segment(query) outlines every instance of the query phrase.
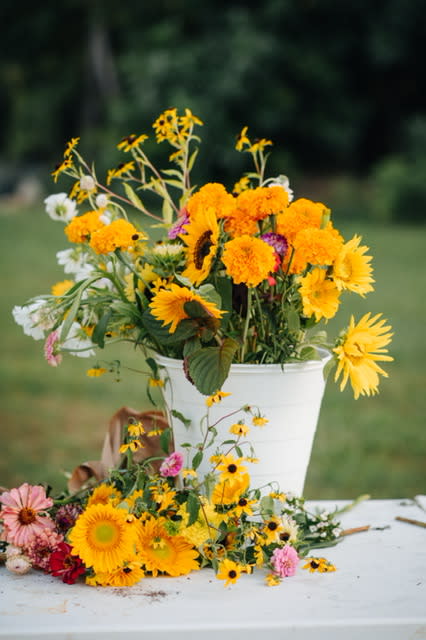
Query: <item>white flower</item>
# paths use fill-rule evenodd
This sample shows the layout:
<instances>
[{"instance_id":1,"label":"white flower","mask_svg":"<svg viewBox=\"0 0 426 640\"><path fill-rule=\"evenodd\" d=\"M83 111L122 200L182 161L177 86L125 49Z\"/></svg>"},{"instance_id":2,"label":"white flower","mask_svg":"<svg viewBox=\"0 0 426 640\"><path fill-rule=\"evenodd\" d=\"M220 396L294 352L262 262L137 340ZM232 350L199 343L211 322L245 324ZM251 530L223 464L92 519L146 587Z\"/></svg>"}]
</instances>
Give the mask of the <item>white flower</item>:
<instances>
[{"instance_id":1,"label":"white flower","mask_svg":"<svg viewBox=\"0 0 426 640\"><path fill-rule=\"evenodd\" d=\"M336 537L339 537L341 533L342 529L340 527L336 527L332 530L332 534Z\"/></svg>"},{"instance_id":2,"label":"white flower","mask_svg":"<svg viewBox=\"0 0 426 640\"><path fill-rule=\"evenodd\" d=\"M94 179L89 175L84 175L80 180L80 189L84 191L92 191L95 189L96 185Z\"/></svg>"},{"instance_id":3,"label":"white flower","mask_svg":"<svg viewBox=\"0 0 426 640\"><path fill-rule=\"evenodd\" d=\"M54 324L55 320L52 315L51 310L44 300L39 299L32 303L22 306L15 306L12 310L12 314L16 323L22 327L25 334L32 337L36 340L44 339L46 331L50 331Z\"/></svg>"},{"instance_id":4,"label":"white flower","mask_svg":"<svg viewBox=\"0 0 426 640\"><path fill-rule=\"evenodd\" d=\"M81 252L80 248L78 247L59 251L56 255L58 264L64 267L64 272L75 274L75 280L77 281L86 279L92 275L95 270L95 267L89 263L87 254Z\"/></svg>"},{"instance_id":5,"label":"white flower","mask_svg":"<svg viewBox=\"0 0 426 640\"><path fill-rule=\"evenodd\" d=\"M184 246L180 244L176 244L160 243L162 244L155 245L152 251L153 254L159 256L174 256L178 255L183 252Z\"/></svg>"},{"instance_id":6,"label":"white flower","mask_svg":"<svg viewBox=\"0 0 426 640\"><path fill-rule=\"evenodd\" d=\"M112 214L110 211L106 210L99 216L100 221L104 223L102 224L108 225L111 223L112 219Z\"/></svg>"},{"instance_id":7,"label":"white flower","mask_svg":"<svg viewBox=\"0 0 426 640\"><path fill-rule=\"evenodd\" d=\"M61 346L65 350L74 355L80 357L90 357L95 355L95 346L79 323L73 322L67 337ZM59 335L61 331L61 328L59 328Z\"/></svg>"},{"instance_id":8,"label":"white flower","mask_svg":"<svg viewBox=\"0 0 426 640\"><path fill-rule=\"evenodd\" d=\"M317 526L315 525L310 525L309 529L311 533L313 533L317 532Z\"/></svg>"},{"instance_id":9,"label":"white flower","mask_svg":"<svg viewBox=\"0 0 426 640\"><path fill-rule=\"evenodd\" d=\"M14 545L10 544L9 543L7 547L5 552L7 558L18 555L22 555L23 553L23 549Z\"/></svg>"},{"instance_id":10,"label":"white flower","mask_svg":"<svg viewBox=\"0 0 426 640\"><path fill-rule=\"evenodd\" d=\"M294 199L294 194L293 190L289 187L289 180L287 176L283 175L279 175L278 177L269 179L264 183L270 186L280 186L287 192L288 196L288 201L290 202Z\"/></svg>"},{"instance_id":11,"label":"white flower","mask_svg":"<svg viewBox=\"0 0 426 640\"><path fill-rule=\"evenodd\" d=\"M28 573L31 569L31 565L30 561L27 556L23 555L14 555L6 559L5 565L8 570L16 574L21 575Z\"/></svg>"},{"instance_id":12,"label":"white flower","mask_svg":"<svg viewBox=\"0 0 426 640\"><path fill-rule=\"evenodd\" d=\"M104 193L100 194L96 197L96 207L99 208L106 208L109 202L108 197Z\"/></svg>"},{"instance_id":13,"label":"white flower","mask_svg":"<svg viewBox=\"0 0 426 640\"><path fill-rule=\"evenodd\" d=\"M46 211L53 220L59 220L64 222L68 222L78 214L77 210L76 203L68 197L66 193L60 193L56 194L53 194L49 196L44 200Z\"/></svg>"}]
</instances>

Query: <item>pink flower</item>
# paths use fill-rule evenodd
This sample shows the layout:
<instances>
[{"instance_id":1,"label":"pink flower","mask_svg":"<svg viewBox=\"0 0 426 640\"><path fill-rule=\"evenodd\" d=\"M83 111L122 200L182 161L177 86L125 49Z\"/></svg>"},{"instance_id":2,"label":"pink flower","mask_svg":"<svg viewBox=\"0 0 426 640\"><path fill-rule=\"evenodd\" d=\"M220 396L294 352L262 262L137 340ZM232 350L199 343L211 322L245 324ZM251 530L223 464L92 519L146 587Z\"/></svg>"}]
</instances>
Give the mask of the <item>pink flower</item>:
<instances>
[{"instance_id":1,"label":"pink flower","mask_svg":"<svg viewBox=\"0 0 426 640\"><path fill-rule=\"evenodd\" d=\"M175 223L168 232L168 239L176 239L180 235L184 234L188 231L184 228L189 222L189 216L188 212L185 207L180 213L179 217Z\"/></svg>"},{"instance_id":2,"label":"pink flower","mask_svg":"<svg viewBox=\"0 0 426 640\"><path fill-rule=\"evenodd\" d=\"M172 452L163 462L160 467L160 474L164 477L174 477L179 473L183 466L184 458L182 453L178 452Z\"/></svg>"},{"instance_id":3,"label":"pink flower","mask_svg":"<svg viewBox=\"0 0 426 640\"><path fill-rule=\"evenodd\" d=\"M55 531L46 528L34 536L26 547L26 553L33 566L48 572L50 568L50 559L52 554L57 548L59 544L63 542L63 537Z\"/></svg>"},{"instance_id":4,"label":"pink flower","mask_svg":"<svg viewBox=\"0 0 426 640\"><path fill-rule=\"evenodd\" d=\"M59 331L55 330L50 333L47 338L44 345L44 354L48 364L54 367L58 366L62 361L62 356L59 350Z\"/></svg>"},{"instance_id":5,"label":"pink flower","mask_svg":"<svg viewBox=\"0 0 426 640\"><path fill-rule=\"evenodd\" d=\"M296 572L297 565L299 561L299 557L295 549L290 545L286 545L283 547L275 549L272 555L271 560L274 572L281 577L288 577L293 576Z\"/></svg>"},{"instance_id":6,"label":"pink flower","mask_svg":"<svg viewBox=\"0 0 426 640\"><path fill-rule=\"evenodd\" d=\"M55 525L50 517L42 514L47 509L53 505L53 500L46 497L45 489L41 486L34 486L24 483L19 488L15 488L8 492L3 492L0 496L0 501L3 505L0 515L4 525L3 539L10 543L20 547L26 547L36 535L46 529L54 529Z\"/></svg>"}]
</instances>

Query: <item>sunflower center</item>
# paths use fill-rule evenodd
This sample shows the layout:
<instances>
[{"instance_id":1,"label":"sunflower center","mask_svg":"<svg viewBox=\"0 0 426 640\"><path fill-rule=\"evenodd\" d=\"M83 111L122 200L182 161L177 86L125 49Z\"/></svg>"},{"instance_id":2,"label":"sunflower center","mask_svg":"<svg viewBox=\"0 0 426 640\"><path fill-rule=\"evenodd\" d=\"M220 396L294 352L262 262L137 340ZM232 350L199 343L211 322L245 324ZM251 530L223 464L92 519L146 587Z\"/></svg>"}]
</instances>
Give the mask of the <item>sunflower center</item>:
<instances>
[{"instance_id":1,"label":"sunflower center","mask_svg":"<svg viewBox=\"0 0 426 640\"><path fill-rule=\"evenodd\" d=\"M210 249L213 244L210 239L212 234L212 230L206 230L199 238L194 248L194 264L197 269L202 269L205 258L209 255Z\"/></svg>"},{"instance_id":2,"label":"sunflower center","mask_svg":"<svg viewBox=\"0 0 426 640\"><path fill-rule=\"evenodd\" d=\"M274 531L276 530L278 526L276 522L269 522L267 526L270 531Z\"/></svg>"},{"instance_id":3,"label":"sunflower center","mask_svg":"<svg viewBox=\"0 0 426 640\"><path fill-rule=\"evenodd\" d=\"M233 474L237 472L237 467L234 463L228 465L227 469L229 473Z\"/></svg>"},{"instance_id":4,"label":"sunflower center","mask_svg":"<svg viewBox=\"0 0 426 640\"><path fill-rule=\"evenodd\" d=\"M287 542L289 540L290 536L288 532L283 532L285 533L280 534L280 539L283 541Z\"/></svg>"},{"instance_id":5,"label":"sunflower center","mask_svg":"<svg viewBox=\"0 0 426 640\"><path fill-rule=\"evenodd\" d=\"M241 498L238 503L239 506L243 507L247 505L247 500L245 498Z\"/></svg>"},{"instance_id":6,"label":"sunflower center","mask_svg":"<svg viewBox=\"0 0 426 640\"><path fill-rule=\"evenodd\" d=\"M93 530L92 536L92 540L96 545L105 546L112 546L116 542L119 537L119 530L117 526L113 523L108 521L103 521L98 524Z\"/></svg>"},{"instance_id":7,"label":"sunflower center","mask_svg":"<svg viewBox=\"0 0 426 640\"><path fill-rule=\"evenodd\" d=\"M36 515L37 517L36 511L31 508L27 507L24 507L24 508L20 510L18 517L19 522L23 525L28 525L36 521Z\"/></svg>"},{"instance_id":8,"label":"sunflower center","mask_svg":"<svg viewBox=\"0 0 426 640\"><path fill-rule=\"evenodd\" d=\"M236 578L237 574L237 573L234 569L230 570L228 574L229 578L233 579Z\"/></svg>"},{"instance_id":9,"label":"sunflower center","mask_svg":"<svg viewBox=\"0 0 426 640\"><path fill-rule=\"evenodd\" d=\"M311 561L311 563L310 564L313 569L317 569L319 567L319 563L318 563L315 561Z\"/></svg>"}]
</instances>

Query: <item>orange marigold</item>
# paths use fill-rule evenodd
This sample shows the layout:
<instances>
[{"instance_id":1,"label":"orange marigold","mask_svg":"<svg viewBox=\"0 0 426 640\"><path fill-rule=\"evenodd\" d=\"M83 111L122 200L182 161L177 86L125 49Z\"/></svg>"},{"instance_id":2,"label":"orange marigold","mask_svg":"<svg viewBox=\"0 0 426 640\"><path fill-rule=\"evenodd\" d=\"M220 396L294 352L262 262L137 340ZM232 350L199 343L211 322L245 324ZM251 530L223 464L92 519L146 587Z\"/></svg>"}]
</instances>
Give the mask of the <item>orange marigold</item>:
<instances>
[{"instance_id":1,"label":"orange marigold","mask_svg":"<svg viewBox=\"0 0 426 640\"><path fill-rule=\"evenodd\" d=\"M293 245L294 253L290 269L290 273L299 273L303 272L307 265L325 266L332 264L341 250L343 244L343 240L338 231L329 225L326 229L308 228L304 229L297 234L294 240ZM285 261L289 258L286 256Z\"/></svg>"},{"instance_id":2,"label":"orange marigold","mask_svg":"<svg viewBox=\"0 0 426 640\"><path fill-rule=\"evenodd\" d=\"M276 232L285 236L288 242L292 243L297 233L306 228L315 228L319 229L321 226L323 215L327 210L324 204L318 202L316 203L310 200L304 198L300 198L290 204L286 210L277 216L276 225Z\"/></svg>"},{"instance_id":3,"label":"orange marigold","mask_svg":"<svg viewBox=\"0 0 426 640\"><path fill-rule=\"evenodd\" d=\"M101 212L98 210L92 210L80 216L74 217L66 227L64 230L70 242L78 243L82 243L88 240L92 233L104 227L106 225L100 220Z\"/></svg>"},{"instance_id":4,"label":"orange marigold","mask_svg":"<svg viewBox=\"0 0 426 640\"><path fill-rule=\"evenodd\" d=\"M256 220L260 220L265 218L270 215L277 215L283 212L288 207L288 193L280 186L273 186L269 187L260 187L243 191L236 199L237 211L234 215L251 217Z\"/></svg>"},{"instance_id":5,"label":"orange marigold","mask_svg":"<svg viewBox=\"0 0 426 640\"><path fill-rule=\"evenodd\" d=\"M259 238L243 235L227 242L224 246L224 250L222 259L228 274L233 280L235 284L243 283L250 287L255 287L268 277L269 273L273 271L275 266L275 252L273 248L265 242Z\"/></svg>"},{"instance_id":6,"label":"orange marigold","mask_svg":"<svg viewBox=\"0 0 426 640\"><path fill-rule=\"evenodd\" d=\"M228 193L223 185L219 183L206 183L199 191L192 195L187 204L187 208L190 218L199 215L203 215L205 210L209 208L213 209L217 218L222 218L227 217L231 214L235 207L235 199L232 195Z\"/></svg>"},{"instance_id":7,"label":"orange marigold","mask_svg":"<svg viewBox=\"0 0 426 640\"><path fill-rule=\"evenodd\" d=\"M125 250L134 245L140 236L136 228L129 222L123 219L118 219L105 226L91 235L90 245L97 254L106 254L112 252L118 248Z\"/></svg>"}]
</instances>

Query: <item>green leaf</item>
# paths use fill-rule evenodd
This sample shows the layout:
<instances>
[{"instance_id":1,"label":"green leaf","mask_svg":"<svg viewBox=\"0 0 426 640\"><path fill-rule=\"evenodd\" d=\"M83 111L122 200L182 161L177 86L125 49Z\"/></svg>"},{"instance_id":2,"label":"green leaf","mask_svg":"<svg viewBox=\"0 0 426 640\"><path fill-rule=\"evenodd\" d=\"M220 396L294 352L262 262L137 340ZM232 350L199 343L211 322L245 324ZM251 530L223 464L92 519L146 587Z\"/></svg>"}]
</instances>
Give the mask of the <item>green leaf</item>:
<instances>
[{"instance_id":1,"label":"green leaf","mask_svg":"<svg viewBox=\"0 0 426 640\"><path fill-rule=\"evenodd\" d=\"M198 451L194 456L192 460L192 467L195 471L198 468L202 461L203 457L203 453L202 451Z\"/></svg>"},{"instance_id":2,"label":"green leaf","mask_svg":"<svg viewBox=\"0 0 426 640\"><path fill-rule=\"evenodd\" d=\"M287 319L288 327L289 331L294 332L298 332L300 329L300 317L297 311L292 307L291 306L287 313Z\"/></svg>"},{"instance_id":3,"label":"green leaf","mask_svg":"<svg viewBox=\"0 0 426 640\"><path fill-rule=\"evenodd\" d=\"M141 200L137 194L135 192L128 182L124 182L124 187L126 194L128 198L137 209L144 211L145 209Z\"/></svg>"},{"instance_id":4,"label":"green leaf","mask_svg":"<svg viewBox=\"0 0 426 640\"><path fill-rule=\"evenodd\" d=\"M222 346L201 348L188 357L190 376L199 392L205 395L211 395L221 388L227 377L234 356L239 346L238 342L231 338L227 338L223 341Z\"/></svg>"},{"instance_id":5,"label":"green leaf","mask_svg":"<svg viewBox=\"0 0 426 640\"><path fill-rule=\"evenodd\" d=\"M190 319L182 320L178 325L174 333L170 333L166 325L165 328L161 321L154 317L149 310L145 310L142 315L142 321L143 325L150 335L151 334L156 341L163 345L170 345L184 341L192 337L197 333L198 329L197 325Z\"/></svg>"},{"instance_id":6,"label":"green leaf","mask_svg":"<svg viewBox=\"0 0 426 640\"><path fill-rule=\"evenodd\" d=\"M189 493L188 498L186 505L189 514L188 527L195 523L198 517L200 506L199 500L196 494Z\"/></svg>"},{"instance_id":7,"label":"green leaf","mask_svg":"<svg viewBox=\"0 0 426 640\"><path fill-rule=\"evenodd\" d=\"M194 163L199 151L197 147L191 155L188 162L188 170L191 171L193 167Z\"/></svg>"},{"instance_id":8,"label":"green leaf","mask_svg":"<svg viewBox=\"0 0 426 640\"><path fill-rule=\"evenodd\" d=\"M191 420L187 418L181 413L178 411L174 409L172 409L171 412L172 416L176 418L181 421L184 425L185 427L189 428L189 427L191 424Z\"/></svg>"},{"instance_id":9,"label":"green leaf","mask_svg":"<svg viewBox=\"0 0 426 640\"><path fill-rule=\"evenodd\" d=\"M171 224L173 219L173 209L169 201L165 198L163 202L162 210L162 214L164 223L169 224Z\"/></svg>"},{"instance_id":10,"label":"green leaf","mask_svg":"<svg viewBox=\"0 0 426 640\"><path fill-rule=\"evenodd\" d=\"M109 321L111 317L112 313L112 309L108 308L106 312L104 313L95 327L92 336L92 342L96 343L100 348L104 348L105 342L105 335Z\"/></svg>"},{"instance_id":11,"label":"green leaf","mask_svg":"<svg viewBox=\"0 0 426 640\"><path fill-rule=\"evenodd\" d=\"M167 454L169 453L169 447L171 439L172 433L171 429L169 428L163 430L160 436L160 445L163 451Z\"/></svg>"},{"instance_id":12,"label":"green leaf","mask_svg":"<svg viewBox=\"0 0 426 640\"><path fill-rule=\"evenodd\" d=\"M260 509L262 516L268 516L273 514L274 512L274 503L273 499L269 496L265 496L261 498L260 503Z\"/></svg>"}]
</instances>

